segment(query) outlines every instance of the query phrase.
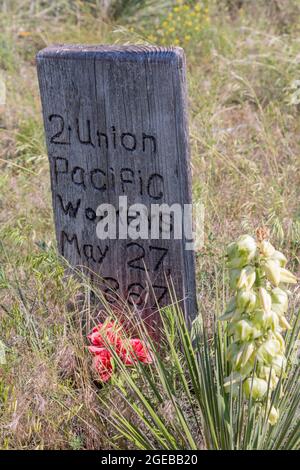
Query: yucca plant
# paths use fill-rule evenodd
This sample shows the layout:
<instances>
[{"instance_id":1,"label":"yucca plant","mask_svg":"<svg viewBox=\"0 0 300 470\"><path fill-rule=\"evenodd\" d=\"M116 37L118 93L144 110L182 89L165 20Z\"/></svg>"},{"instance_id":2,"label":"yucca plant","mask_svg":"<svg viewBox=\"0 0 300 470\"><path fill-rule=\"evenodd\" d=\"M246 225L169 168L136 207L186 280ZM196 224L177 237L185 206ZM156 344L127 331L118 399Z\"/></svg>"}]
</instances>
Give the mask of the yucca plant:
<instances>
[{"instance_id":1,"label":"yucca plant","mask_svg":"<svg viewBox=\"0 0 300 470\"><path fill-rule=\"evenodd\" d=\"M224 382L233 370L229 352L234 339L226 321L220 323L217 313L212 331L206 331L200 317L195 320L191 330L187 326L179 304L173 296L172 306L160 310L162 321L162 340L159 347L149 336L145 328L140 324L140 335L147 343L152 351L153 363L149 365L138 363L129 368L115 355L113 360L118 371L112 381L112 385L123 403L122 407L115 405L115 400L110 398L111 387L105 394L105 386L100 398L108 411L108 419L116 431L116 445L120 436L136 448L145 450L156 449L228 449L232 450L247 449L300 449L300 392L299 387L300 367L297 358L297 344L300 328L299 316L293 313L290 320L291 328L286 331L284 336L286 365L285 371L278 375L275 385L271 386L272 368L267 381L266 400L258 399L254 392L253 381L257 373L257 361L254 357L253 366L247 377L252 378L251 392L245 394L245 377L241 375L239 381ZM276 411L276 420L269 419L274 407Z\"/></svg>"}]
</instances>

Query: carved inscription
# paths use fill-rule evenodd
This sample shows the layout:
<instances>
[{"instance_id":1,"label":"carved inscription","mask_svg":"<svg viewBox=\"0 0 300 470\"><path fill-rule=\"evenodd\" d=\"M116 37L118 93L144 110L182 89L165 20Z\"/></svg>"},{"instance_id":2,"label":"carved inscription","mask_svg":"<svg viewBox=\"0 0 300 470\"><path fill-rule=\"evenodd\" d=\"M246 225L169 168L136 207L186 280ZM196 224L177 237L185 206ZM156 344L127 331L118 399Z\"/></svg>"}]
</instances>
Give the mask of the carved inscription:
<instances>
[{"instance_id":1,"label":"carved inscription","mask_svg":"<svg viewBox=\"0 0 300 470\"><path fill-rule=\"evenodd\" d=\"M153 200L160 200L163 198L164 176L158 173L154 173L144 176L141 170L135 170L128 167L121 168L117 174L115 169L111 167L107 170L99 168L93 168L89 170L80 166L72 166L67 159L60 156L52 156L53 163L55 182L59 184L59 178L64 175L68 175L67 184L74 184L84 190L90 187L99 192L104 192L115 188L118 183L123 194L126 194L129 187L142 196L146 195Z\"/></svg>"},{"instance_id":2,"label":"carved inscription","mask_svg":"<svg viewBox=\"0 0 300 470\"><path fill-rule=\"evenodd\" d=\"M79 119L76 117L76 125L75 129L68 125L66 126L64 117L59 114L51 114L47 117L50 123L55 122L55 127L53 132L49 137L51 143L58 145L71 145L71 134L78 143L94 147L97 145L100 149L104 148L107 149L111 148L117 150L119 146L128 151L131 152L137 151L145 153L147 150L147 146L149 146L151 154L155 154L157 149L156 137L142 132L141 136L138 136L130 132L125 132L117 133L115 126L112 126L107 132L96 130L97 139L93 139L91 133L91 123L90 119L85 119L84 130L80 129Z\"/></svg>"}]
</instances>

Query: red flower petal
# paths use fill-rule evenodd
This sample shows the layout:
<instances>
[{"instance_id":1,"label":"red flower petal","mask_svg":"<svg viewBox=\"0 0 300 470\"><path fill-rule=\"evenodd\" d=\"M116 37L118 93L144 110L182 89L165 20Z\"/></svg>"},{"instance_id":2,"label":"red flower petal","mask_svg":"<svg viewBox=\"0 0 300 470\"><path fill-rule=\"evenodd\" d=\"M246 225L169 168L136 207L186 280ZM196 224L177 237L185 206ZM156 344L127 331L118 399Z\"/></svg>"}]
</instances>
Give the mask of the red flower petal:
<instances>
[{"instance_id":1,"label":"red flower petal","mask_svg":"<svg viewBox=\"0 0 300 470\"><path fill-rule=\"evenodd\" d=\"M151 352L144 342L137 338L135 338L130 340L130 343L134 353L133 358L135 358L139 361L147 364L151 364L153 361Z\"/></svg>"},{"instance_id":2,"label":"red flower petal","mask_svg":"<svg viewBox=\"0 0 300 470\"><path fill-rule=\"evenodd\" d=\"M106 382L111 378L113 372L113 368L111 360L111 353L107 350L103 348L98 354L94 357L93 364L99 375L101 381Z\"/></svg>"}]
</instances>

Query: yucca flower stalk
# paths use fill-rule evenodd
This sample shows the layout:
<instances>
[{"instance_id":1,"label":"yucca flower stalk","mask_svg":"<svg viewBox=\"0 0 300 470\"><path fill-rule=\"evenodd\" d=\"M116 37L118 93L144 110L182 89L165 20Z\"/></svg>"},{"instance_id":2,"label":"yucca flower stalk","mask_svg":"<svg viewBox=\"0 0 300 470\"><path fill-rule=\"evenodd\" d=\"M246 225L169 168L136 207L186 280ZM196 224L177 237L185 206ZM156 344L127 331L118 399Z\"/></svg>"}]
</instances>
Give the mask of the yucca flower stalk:
<instances>
[{"instance_id":1,"label":"yucca flower stalk","mask_svg":"<svg viewBox=\"0 0 300 470\"><path fill-rule=\"evenodd\" d=\"M228 334L233 338L227 352L227 359L231 367L231 373L225 380L225 389L237 392L241 385L246 398L261 403L267 400L269 404L268 422L273 425L278 421L278 410L270 404L271 393L276 387L286 367L285 341L282 335L284 331L291 328L285 316L288 308L288 293L286 289L286 284L298 282L296 277L286 269L287 259L281 252L277 251L269 241L262 239L257 241L249 235L242 235L237 241L230 244L227 249L227 261L229 269L230 286L234 289L234 297L229 301L225 313L219 320L229 321Z\"/></svg>"}]
</instances>

